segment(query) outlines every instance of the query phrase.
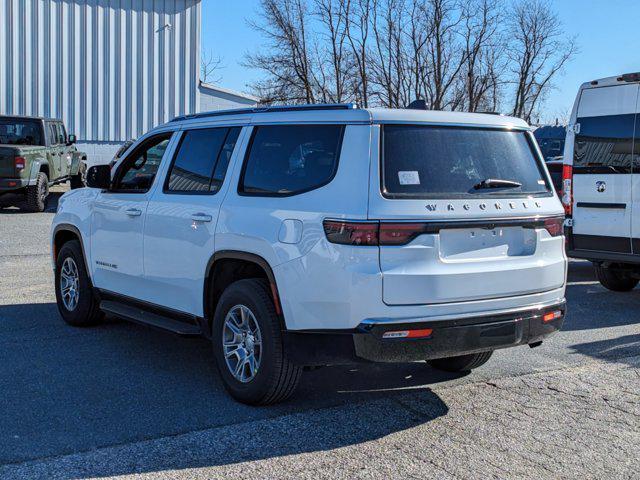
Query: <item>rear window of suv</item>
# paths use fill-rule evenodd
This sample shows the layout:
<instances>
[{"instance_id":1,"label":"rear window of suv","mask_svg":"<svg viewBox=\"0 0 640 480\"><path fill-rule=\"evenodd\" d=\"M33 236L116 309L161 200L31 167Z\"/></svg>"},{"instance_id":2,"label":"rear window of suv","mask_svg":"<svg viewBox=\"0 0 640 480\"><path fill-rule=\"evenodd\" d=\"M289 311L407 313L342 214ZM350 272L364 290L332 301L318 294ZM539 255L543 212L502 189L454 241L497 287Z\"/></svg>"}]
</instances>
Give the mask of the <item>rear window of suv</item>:
<instances>
[{"instance_id":1,"label":"rear window of suv","mask_svg":"<svg viewBox=\"0 0 640 480\"><path fill-rule=\"evenodd\" d=\"M401 125L385 125L383 129L382 156L382 188L384 196L391 198L449 198L495 196L513 196L547 194L551 191L525 132L506 130L437 126Z\"/></svg>"}]
</instances>

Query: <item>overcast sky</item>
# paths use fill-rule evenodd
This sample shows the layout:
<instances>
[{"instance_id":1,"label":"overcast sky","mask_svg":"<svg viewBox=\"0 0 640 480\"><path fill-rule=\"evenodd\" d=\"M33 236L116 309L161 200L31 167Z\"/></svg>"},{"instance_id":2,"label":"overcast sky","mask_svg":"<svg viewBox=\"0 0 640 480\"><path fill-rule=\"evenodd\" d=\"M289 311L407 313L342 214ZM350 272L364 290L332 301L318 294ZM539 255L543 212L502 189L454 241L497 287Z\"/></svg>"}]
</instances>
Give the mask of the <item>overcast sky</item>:
<instances>
[{"instance_id":1,"label":"overcast sky","mask_svg":"<svg viewBox=\"0 0 640 480\"><path fill-rule=\"evenodd\" d=\"M584 81L631 72L640 71L640 0L554 0L554 4L568 35L576 36L580 52L567 67L563 75L556 79L556 88L545 103L543 117L550 121L556 116L564 117L571 108L579 85ZM203 21L202 30L203 51L213 53L221 58L224 68L219 72L221 86L247 92L252 81L260 78L260 72L243 67L241 63L245 54L260 48L263 39L247 25L247 19L255 16L259 0L238 0L234 1L202 0Z\"/></svg>"}]
</instances>

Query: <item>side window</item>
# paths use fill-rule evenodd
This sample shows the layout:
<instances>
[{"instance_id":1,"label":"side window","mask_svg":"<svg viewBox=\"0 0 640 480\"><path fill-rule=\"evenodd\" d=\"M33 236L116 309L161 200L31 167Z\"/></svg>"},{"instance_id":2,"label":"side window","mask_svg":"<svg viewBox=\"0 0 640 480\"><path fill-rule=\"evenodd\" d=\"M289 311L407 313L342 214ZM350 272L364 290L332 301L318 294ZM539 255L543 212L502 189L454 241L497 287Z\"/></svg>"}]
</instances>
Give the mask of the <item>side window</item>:
<instances>
[{"instance_id":1,"label":"side window","mask_svg":"<svg viewBox=\"0 0 640 480\"><path fill-rule=\"evenodd\" d=\"M57 145L58 143L57 132L54 123L47 123L46 128L46 132L48 139L49 145Z\"/></svg>"},{"instance_id":2,"label":"side window","mask_svg":"<svg viewBox=\"0 0 640 480\"><path fill-rule=\"evenodd\" d=\"M63 124L61 123L57 123L57 128L59 141L58 143L62 144L66 144L67 142L67 137L65 129Z\"/></svg>"},{"instance_id":3,"label":"side window","mask_svg":"<svg viewBox=\"0 0 640 480\"><path fill-rule=\"evenodd\" d=\"M573 166L577 171L594 170L612 173L630 173L632 158L635 114L625 114L623 115L614 115L578 118L576 122L580 124L580 131L575 137L574 160Z\"/></svg>"},{"instance_id":4,"label":"side window","mask_svg":"<svg viewBox=\"0 0 640 480\"><path fill-rule=\"evenodd\" d=\"M118 169L114 183L114 190L135 193L143 193L149 190L152 184L172 135L172 131L148 139L135 149L122 163Z\"/></svg>"},{"instance_id":5,"label":"side window","mask_svg":"<svg viewBox=\"0 0 640 480\"><path fill-rule=\"evenodd\" d=\"M249 195L286 196L306 192L325 185L331 181L336 172L344 129L342 125L272 125L255 127L250 149L247 155L239 187L239 193Z\"/></svg>"},{"instance_id":6,"label":"side window","mask_svg":"<svg viewBox=\"0 0 640 480\"><path fill-rule=\"evenodd\" d=\"M179 147L168 175L165 185L165 191L172 192L217 192L222 185L229 161L241 128L210 128L206 129L190 130L184 133Z\"/></svg>"}]
</instances>

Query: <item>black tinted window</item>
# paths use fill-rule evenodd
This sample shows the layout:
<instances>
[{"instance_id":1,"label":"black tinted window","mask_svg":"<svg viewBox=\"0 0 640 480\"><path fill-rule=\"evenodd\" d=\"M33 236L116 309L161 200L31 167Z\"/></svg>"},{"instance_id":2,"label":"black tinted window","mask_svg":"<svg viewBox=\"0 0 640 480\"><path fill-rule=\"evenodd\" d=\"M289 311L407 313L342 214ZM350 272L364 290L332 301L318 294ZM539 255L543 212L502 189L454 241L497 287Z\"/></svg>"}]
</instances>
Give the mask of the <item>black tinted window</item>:
<instances>
[{"instance_id":1,"label":"black tinted window","mask_svg":"<svg viewBox=\"0 0 640 480\"><path fill-rule=\"evenodd\" d=\"M115 189L136 193L142 193L147 191L152 185L163 156L168 146L172 133L167 133L150 138L137 148L126 158L118 169L117 178Z\"/></svg>"},{"instance_id":2,"label":"black tinted window","mask_svg":"<svg viewBox=\"0 0 640 480\"><path fill-rule=\"evenodd\" d=\"M575 137L574 155L573 164L575 173L588 172L630 173L631 159L633 152L633 141L635 114L577 118L577 122L580 126L579 132Z\"/></svg>"},{"instance_id":3,"label":"black tinted window","mask_svg":"<svg viewBox=\"0 0 640 480\"><path fill-rule=\"evenodd\" d=\"M247 194L288 195L308 191L328 183L333 177L337 168L339 152L344 127L336 125L289 125L287 126L264 126L256 127L249 154L246 160L240 191Z\"/></svg>"},{"instance_id":4,"label":"black tinted window","mask_svg":"<svg viewBox=\"0 0 640 480\"><path fill-rule=\"evenodd\" d=\"M212 128L187 131L183 137L170 172L167 184L167 190L175 192L214 192L218 190L223 182L225 173L239 133L240 128Z\"/></svg>"},{"instance_id":5,"label":"black tinted window","mask_svg":"<svg viewBox=\"0 0 640 480\"><path fill-rule=\"evenodd\" d=\"M449 197L491 195L514 195L546 193L549 189L524 132L484 129L400 125L384 127L383 140L383 190L387 197ZM494 188L478 188L480 183L489 179L516 182L521 186Z\"/></svg>"},{"instance_id":6,"label":"black tinted window","mask_svg":"<svg viewBox=\"0 0 640 480\"><path fill-rule=\"evenodd\" d=\"M0 118L0 144L19 145L44 145L41 122L34 120L14 118Z\"/></svg>"}]
</instances>

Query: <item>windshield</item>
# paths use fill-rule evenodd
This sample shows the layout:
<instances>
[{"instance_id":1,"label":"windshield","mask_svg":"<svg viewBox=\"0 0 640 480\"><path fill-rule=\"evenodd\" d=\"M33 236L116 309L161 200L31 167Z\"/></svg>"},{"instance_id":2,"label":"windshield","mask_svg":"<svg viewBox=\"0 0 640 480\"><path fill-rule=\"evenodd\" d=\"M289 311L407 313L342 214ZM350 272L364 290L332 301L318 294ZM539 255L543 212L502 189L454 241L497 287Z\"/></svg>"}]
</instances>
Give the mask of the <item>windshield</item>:
<instances>
[{"instance_id":1,"label":"windshield","mask_svg":"<svg viewBox=\"0 0 640 480\"><path fill-rule=\"evenodd\" d=\"M474 128L421 126L409 125L385 125L383 132L383 192L386 197L393 198L413 197L418 198L445 198L489 196L518 196L536 194L548 194L550 190L525 132Z\"/></svg>"},{"instance_id":2,"label":"windshield","mask_svg":"<svg viewBox=\"0 0 640 480\"><path fill-rule=\"evenodd\" d=\"M42 135L41 122L36 120L13 118L0 118L0 144L19 145L44 145Z\"/></svg>"}]
</instances>

